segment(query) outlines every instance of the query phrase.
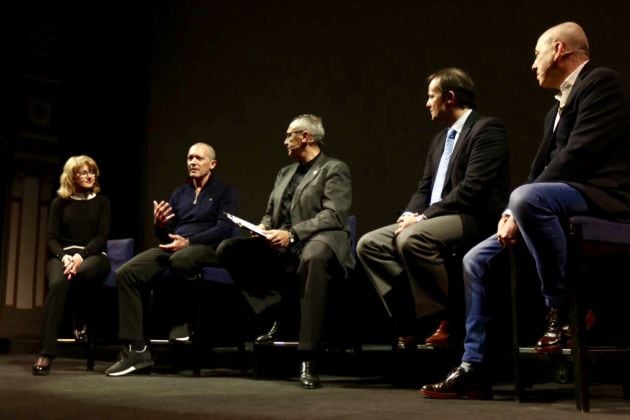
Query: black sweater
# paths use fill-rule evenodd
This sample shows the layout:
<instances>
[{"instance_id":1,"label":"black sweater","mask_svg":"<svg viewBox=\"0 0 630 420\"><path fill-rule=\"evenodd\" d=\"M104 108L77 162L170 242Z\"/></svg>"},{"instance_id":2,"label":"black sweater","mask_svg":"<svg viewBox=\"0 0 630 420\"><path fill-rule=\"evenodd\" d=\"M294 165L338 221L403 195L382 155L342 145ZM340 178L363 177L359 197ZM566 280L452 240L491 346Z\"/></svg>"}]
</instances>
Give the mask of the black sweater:
<instances>
[{"instance_id":1,"label":"black sweater","mask_svg":"<svg viewBox=\"0 0 630 420\"><path fill-rule=\"evenodd\" d=\"M63 248L75 246L84 248L79 253L83 258L104 251L110 230L110 224L111 212L109 199L103 195L97 194L94 198L87 200L64 199L59 197L55 198L51 204L49 218L47 239L49 252L61 260L66 253Z\"/></svg>"}]
</instances>

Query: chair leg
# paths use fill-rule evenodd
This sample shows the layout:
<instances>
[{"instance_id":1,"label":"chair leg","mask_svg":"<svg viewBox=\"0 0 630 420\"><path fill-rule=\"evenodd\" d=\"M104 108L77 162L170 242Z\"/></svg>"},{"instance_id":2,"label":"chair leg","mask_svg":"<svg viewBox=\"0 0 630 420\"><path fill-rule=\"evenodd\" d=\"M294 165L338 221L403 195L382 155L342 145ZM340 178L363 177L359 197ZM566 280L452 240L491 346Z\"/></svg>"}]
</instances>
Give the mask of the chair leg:
<instances>
[{"instance_id":1,"label":"chair leg","mask_svg":"<svg viewBox=\"0 0 630 420\"><path fill-rule=\"evenodd\" d=\"M518 295L517 291L518 287L517 280L517 273L515 261L515 252L512 248L510 251L510 266L511 288L512 310L512 332L513 354L513 370L515 390L515 400L519 402L525 401L525 382L522 375L522 363L520 355L520 349L518 313Z\"/></svg>"},{"instance_id":2,"label":"chair leg","mask_svg":"<svg viewBox=\"0 0 630 420\"><path fill-rule=\"evenodd\" d=\"M200 377L202 364L203 339L201 330L202 320L202 297L203 276L200 272L196 281L196 297L194 319L191 332L191 336L193 356L193 377Z\"/></svg>"},{"instance_id":3,"label":"chair leg","mask_svg":"<svg viewBox=\"0 0 630 420\"><path fill-rule=\"evenodd\" d=\"M588 377L587 373L588 367L588 351L586 347L584 313L580 303L581 301L579 291L573 293L570 315L571 328L573 332L572 339L572 348L574 375L574 381L576 400L576 408L581 412L590 412L590 403Z\"/></svg>"},{"instance_id":4,"label":"chair leg","mask_svg":"<svg viewBox=\"0 0 630 420\"><path fill-rule=\"evenodd\" d=\"M96 310L92 309L89 314L85 324L87 333L86 354L86 367L88 371L94 371L95 357L96 324Z\"/></svg>"}]
</instances>

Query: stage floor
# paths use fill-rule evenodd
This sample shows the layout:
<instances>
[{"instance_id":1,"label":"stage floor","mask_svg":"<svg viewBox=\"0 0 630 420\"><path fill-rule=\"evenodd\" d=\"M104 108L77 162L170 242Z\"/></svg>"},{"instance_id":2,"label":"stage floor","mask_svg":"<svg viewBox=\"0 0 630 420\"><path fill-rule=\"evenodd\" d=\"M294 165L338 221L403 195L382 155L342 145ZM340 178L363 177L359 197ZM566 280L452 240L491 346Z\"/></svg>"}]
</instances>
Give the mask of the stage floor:
<instances>
[{"instance_id":1,"label":"stage floor","mask_svg":"<svg viewBox=\"0 0 630 420\"><path fill-rule=\"evenodd\" d=\"M347 419L459 419L574 419L577 414L574 407L572 386L554 383L537 385L531 394L536 402L516 403L513 399L512 385L508 383L495 386L495 401L431 400L421 397L414 386L395 385L379 376L366 377L323 375L323 388L315 390L304 390L299 387L296 377L257 379L233 369L203 369L201 377L193 377L191 370L176 370L162 367L150 374L113 378L106 377L103 373L111 362L97 361L94 372L86 371L84 360L77 358L59 358L55 360L50 376L38 377L31 375L32 354L8 353L0 355L0 419L150 419L154 420L178 418L195 419L233 419L240 418L295 419L324 418ZM592 385L592 418L627 418L630 414L630 402L622 399L620 385Z\"/></svg>"}]
</instances>

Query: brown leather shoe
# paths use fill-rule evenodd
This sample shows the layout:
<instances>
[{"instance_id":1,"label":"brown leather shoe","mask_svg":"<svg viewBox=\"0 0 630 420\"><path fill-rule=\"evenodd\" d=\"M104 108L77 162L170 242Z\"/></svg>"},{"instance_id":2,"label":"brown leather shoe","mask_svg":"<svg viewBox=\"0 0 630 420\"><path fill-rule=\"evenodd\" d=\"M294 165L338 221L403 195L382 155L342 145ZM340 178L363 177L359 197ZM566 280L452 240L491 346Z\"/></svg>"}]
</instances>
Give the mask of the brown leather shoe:
<instances>
[{"instance_id":1,"label":"brown leather shoe","mask_svg":"<svg viewBox=\"0 0 630 420\"><path fill-rule=\"evenodd\" d=\"M396 349L403 350L407 350L416 349L417 347L417 341L418 341L416 337L412 335L408 335L410 336L400 336L397 338Z\"/></svg>"},{"instance_id":2,"label":"brown leather shoe","mask_svg":"<svg viewBox=\"0 0 630 420\"><path fill-rule=\"evenodd\" d=\"M39 356L34 363L32 367L32 371L33 375L37 376L41 376L48 375L50 371L51 358L44 356Z\"/></svg>"},{"instance_id":3,"label":"brown leather shoe","mask_svg":"<svg viewBox=\"0 0 630 420\"><path fill-rule=\"evenodd\" d=\"M420 394L428 398L441 399L457 399L461 398L478 399L492 399L492 389L489 380L477 369L472 369L467 372L460 365L450 372L446 379L439 383L424 385L419 391Z\"/></svg>"},{"instance_id":4,"label":"brown leather shoe","mask_svg":"<svg viewBox=\"0 0 630 420\"><path fill-rule=\"evenodd\" d=\"M537 342L535 349L536 351L541 353L552 352L559 352L565 347L567 347L567 340L569 337L568 333L568 328L565 328L567 324L559 309L551 308L547 316L547 327L545 333Z\"/></svg>"},{"instance_id":5,"label":"brown leather shoe","mask_svg":"<svg viewBox=\"0 0 630 420\"><path fill-rule=\"evenodd\" d=\"M428 337L425 342L426 344L437 345L447 345L449 340L448 320L442 320L433 334Z\"/></svg>"}]
</instances>

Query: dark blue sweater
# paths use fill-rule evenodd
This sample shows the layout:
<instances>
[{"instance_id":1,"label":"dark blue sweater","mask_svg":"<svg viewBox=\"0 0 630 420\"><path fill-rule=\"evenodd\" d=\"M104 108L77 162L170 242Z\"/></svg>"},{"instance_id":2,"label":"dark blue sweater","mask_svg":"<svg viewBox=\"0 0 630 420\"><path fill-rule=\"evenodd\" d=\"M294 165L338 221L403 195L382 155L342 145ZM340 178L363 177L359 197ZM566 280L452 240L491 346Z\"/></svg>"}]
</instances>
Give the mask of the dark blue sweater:
<instances>
[{"instance_id":1,"label":"dark blue sweater","mask_svg":"<svg viewBox=\"0 0 630 420\"><path fill-rule=\"evenodd\" d=\"M235 214L238 212L237 195L234 189L212 175L201 191L195 203L195 189L192 179L174 191L169 198L169 202L174 212L175 216L163 229L156 229L156 234L161 241L167 243L171 241L167 233L174 233L188 239L191 244L202 244L216 246L223 240L231 236L233 225L225 215L224 212Z\"/></svg>"}]
</instances>

